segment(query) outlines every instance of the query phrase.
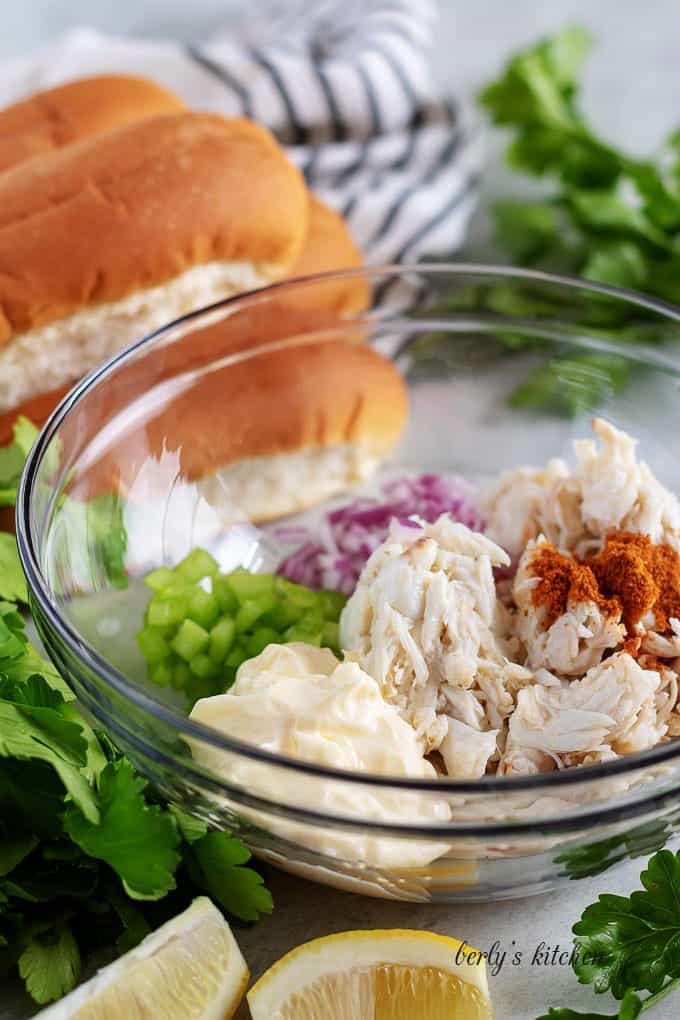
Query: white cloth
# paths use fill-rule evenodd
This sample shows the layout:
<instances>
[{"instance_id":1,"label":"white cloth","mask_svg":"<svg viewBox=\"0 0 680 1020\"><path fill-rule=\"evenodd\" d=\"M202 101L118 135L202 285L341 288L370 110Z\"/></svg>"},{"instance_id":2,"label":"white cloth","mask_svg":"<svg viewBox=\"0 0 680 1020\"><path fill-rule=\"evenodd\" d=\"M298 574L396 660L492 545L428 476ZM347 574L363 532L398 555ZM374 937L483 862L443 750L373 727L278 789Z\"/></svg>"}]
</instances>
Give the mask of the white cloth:
<instances>
[{"instance_id":1,"label":"white cloth","mask_svg":"<svg viewBox=\"0 0 680 1020\"><path fill-rule=\"evenodd\" d=\"M142 74L177 92L192 108L252 117L268 126L286 147L292 159L303 170L310 188L347 217L351 230L369 262L412 261L425 255L447 255L460 247L476 196L481 157L478 133L458 104L439 100L427 68L437 19L432 0L280 0L278 4L257 2L257 14L232 25L202 44L186 47L177 43L105 36L88 28L75 29L33 57L0 67L0 107L26 95L78 77L107 72Z\"/></svg>"}]
</instances>

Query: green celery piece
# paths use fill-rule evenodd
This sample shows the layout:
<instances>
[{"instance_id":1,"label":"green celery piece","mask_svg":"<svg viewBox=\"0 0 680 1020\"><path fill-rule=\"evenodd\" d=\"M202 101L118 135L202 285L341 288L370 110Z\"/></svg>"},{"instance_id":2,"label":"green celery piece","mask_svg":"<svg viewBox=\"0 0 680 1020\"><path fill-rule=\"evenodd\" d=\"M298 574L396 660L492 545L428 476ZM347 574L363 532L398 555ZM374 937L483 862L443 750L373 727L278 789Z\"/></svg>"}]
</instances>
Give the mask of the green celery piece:
<instances>
[{"instance_id":1,"label":"green celery piece","mask_svg":"<svg viewBox=\"0 0 680 1020\"><path fill-rule=\"evenodd\" d=\"M171 643L171 647L179 656L190 664L192 659L203 651L209 645L209 632L190 619L185 619L179 628L175 637Z\"/></svg>"},{"instance_id":2,"label":"green celery piece","mask_svg":"<svg viewBox=\"0 0 680 1020\"><path fill-rule=\"evenodd\" d=\"M305 609L291 601L287 596L278 596L278 600L272 608L260 617L259 623L264 626L270 627L281 633L288 627L299 620L304 613Z\"/></svg>"},{"instance_id":3,"label":"green celery piece","mask_svg":"<svg viewBox=\"0 0 680 1020\"><path fill-rule=\"evenodd\" d=\"M151 627L144 627L136 636L137 644L150 665L161 661L168 657L171 653L171 648L169 643L162 637L157 628Z\"/></svg>"},{"instance_id":4,"label":"green celery piece","mask_svg":"<svg viewBox=\"0 0 680 1020\"><path fill-rule=\"evenodd\" d=\"M220 574L212 579L212 591L217 599L221 613L228 615L233 615L237 612L239 603L237 598L230 584L229 575Z\"/></svg>"},{"instance_id":5,"label":"green celery piece","mask_svg":"<svg viewBox=\"0 0 680 1020\"><path fill-rule=\"evenodd\" d=\"M61 923L42 935L30 937L18 961L19 974L24 981L28 992L37 1003L42 1005L58 999L73 989L77 983L81 969L80 953L74 936L68 925Z\"/></svg>"},{"instance_id":6,"label":"green celery piece","mask_svg":"<svg viewBox=\"0 0 680 1020\"><path fill-rule=\"evenodd\" d=\"M98 825L89 821L75 804L67 807L64 820L66 834L87 854L110 865L119 875L128 894L134 899L159 899L175 887L174 873L179 862L180 837L176 821L170 813L159 805L149 803L145 797L146 784L125 758L108 764L99 777L98 792L100 815Z\"/></svg>"},{"instance_id":7,"label":"green celery piece","mask_svg":"<svg viewBox=\"0 0 680 1020\"><path fill-rule=\"evenodd\" d=\"M199 587L190 598L187 614L190 620L192 620L209 631L216 622L220 614L219 604L216 597L212 594Z\"/></svg>"},{"instance_id":8,"label":"green celery piece","mask_svg":"<svg viewBox=\"0 0 680 1020\"><path fill-rule=\"evenodd\" d=\"M160 567L147 574L144 578L144 583L150 588L155 591L163 591L172 585L175 580L175 575L172 569L165 567Z\"/></svg>"},{"instance_id":9,"label":"green celery piece","mask_svg":"<svg viewBox=\"0 0 680 1020\"><path fill-rule=\"evenodd\" d=\"M193 656L189 662L189 668L191 673L196 677L208 680L215 679L220 675L221 669L220 664L216 663L205 653L200 653Z\"/></svg>"},{"instance_id":10,"label":"green celery piece","mask_svg":"<svg viewBox=\"0 0 680 1020\"><path fill-rule=\"evenodd\" d=\"M254 630L247 643L248 656L252 658L260 654L268 645L281 643L281 634L272 628L266 627L262 627Z\"/></svg>"},{"instance_id":11,"label":"green celery piece","mask_svg":"<svg viewBox=\"0 0 680 1020\"><path fill-rule=\"evenodd\" d=\"M318 592L319 604L324 617L328 622L337 622L344 607L347 601L347 597L342 593L336 591L323 589Z\"/></svg>"},{"instance_id":12,"label":"green celery piece","mask_svg":"<svg viewBox=\"0 0 680 1020\"><path fill-rule=\"evenodd\" d=\"M174 677L173 668L168 659L149 664L148 670L151 681L159 686L165 687L170 686L174 686L173 681Z\"/></svg>"},{"instance_id":13,"label":"green celery piece","mask_svg":"<svg viewBox=\"0 0 680 1020\"><path fill-rule=\"evenodd\" d=\"M186 592L168 594L167 590L151 599L147 609L146 622L152 626L167 626L181 624L186 617L189 601Z\"/></svg>"},{"instance_id":14,"label":"green celery piece","mask_svg":"<svg viewBox=\"0 0 680 1020\"><path fill-rule=\"evenodd\" d=\"M233 646L225 661L225 666L237 670L240 665L248 659L248 653L244 643L243 645L240 640L235 646Z\"/></svg>"},{"instance_id":15,"label":"green celery piece","mask_svg":"<svg viewBox=\"0 0 680 1020\"><path fill-rule=\"evenodd\" d=\"M273 592L262 592L262 593L242 601L235 618L235 622L236 632L239 634L251 629L256 622L265 614L273 609L276 604L276 598Z\"/></svg>"},{"instance_id":16,"label":"green celery piece","mask_svg":"<svg viewBox=\"0 0 680 1020\"><path fill-rule=\"evenodd\" d=\"M294 625L285 632L285 642L301 642L318 647L322 646L322 630L316 631L310 631L297 625Z\"/></svg>"},{"instance_id":17,"label":"green celery piece","mask_svg":"<svg viewBox=\"0 0 680 1020\"><path fill-rule=\"evenodd\" d=\"M173 570L180 577L191 583L195 583L206 577L211 577L217 574L219 568L217 562L206 550L197 547L181 560Z\"/></svg>"},{"instance_id":18,"label":"green celery piece","mask_svg":"<svg viewBox=\"0 0 680 1020\"><path fill-rule=\"evenodd\" d=\"M338 653L340 652L339 624L328 620L324 625L321 634L321 639L322 645L327 647Z\"/></svg>"},{"instance_id":19,"label":"green celery piece","mask_svg":"<svg viewBox=\"0 0 680 1020\"><path fill-rule=\"evenodd\" d=\"M240 604L254 601L262 597L271 596L275 587L275 577L270 574L257 574L241 568L227 575L230 587Z\"/></svg>"},{"instance_id":20,"label":"green celery piece","mask_svg":"<svg viewBox=\"0 0 680 1020\"><path fill-rule=\"evenodd\" d=\"M175 690L185 690L187 685L191 682L193 675L189 665L178 657L171 665L172 678L170 684Z\"/></svg>"},{"instance_id":21,"label":"green celery piece","mask_svg":"<svg viewBox=\"0 0 680 1020\"><path fill-rule=\"evenodd\" d=\"M211 629L210 636L209 655L214 662L223 663L232 645L235 635L235 622L232 618L224 617Z\"/></svg>"},{"instance_id":22,"label":"green celery piece","mask_svg":"<svg viewBox=\"0 0 680 1020\"><path fill-rule=\"evenodd\" d=\"M240 841L226 832L210 832L185 849L185 859L190 877L196 886L206 891L219 906L243 921L255 921L262 913L271 913L273 905L270 893L264 886L261 876L251 868L245 866L252 856Z\"/></svg>"},{"instance_id":23,"label":"green celery piece","mask_svg":"<svg viewBox=\"0 0 680 1020\"><path fill-rule=\"evenodd\" d=\"M308 609L314 607L318 604L318 593L304 586L291 581L285 578L277 577L275 583L275 588L278 593L285 595L289 602L303 609Z\"/></svg>"}]
</instances>

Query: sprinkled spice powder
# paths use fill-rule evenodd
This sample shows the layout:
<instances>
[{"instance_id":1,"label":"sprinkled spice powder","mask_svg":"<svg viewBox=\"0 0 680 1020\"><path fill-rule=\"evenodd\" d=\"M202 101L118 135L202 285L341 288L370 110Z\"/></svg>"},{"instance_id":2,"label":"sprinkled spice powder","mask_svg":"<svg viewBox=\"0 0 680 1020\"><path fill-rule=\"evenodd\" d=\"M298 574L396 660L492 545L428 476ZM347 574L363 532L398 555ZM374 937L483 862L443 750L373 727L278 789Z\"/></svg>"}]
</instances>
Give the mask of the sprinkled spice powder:
<instances>
[{"instance_id":1,"label":"sprinkled spice powder","mask_svg":"<svg viewBox=\"0 0 680 1020\"><path fill-rule=\"evenodd\" d=\"M680 617L680 555L668 545L654 545L648 536L624 531L613 531L607 534L604 547L600 552L584 561L562 554L553 545L543 545L532 561L530 570L539 580L532 593L532 604L546 608L545 625L550 626L572 603L587 601L594 603L605 616L621 615L629 640L627 651L637 652L640 643L635 638L637 625L649 612L653 612L655 629L661 633L670 631L670 619Z\"/></svg>"}]
</instances>

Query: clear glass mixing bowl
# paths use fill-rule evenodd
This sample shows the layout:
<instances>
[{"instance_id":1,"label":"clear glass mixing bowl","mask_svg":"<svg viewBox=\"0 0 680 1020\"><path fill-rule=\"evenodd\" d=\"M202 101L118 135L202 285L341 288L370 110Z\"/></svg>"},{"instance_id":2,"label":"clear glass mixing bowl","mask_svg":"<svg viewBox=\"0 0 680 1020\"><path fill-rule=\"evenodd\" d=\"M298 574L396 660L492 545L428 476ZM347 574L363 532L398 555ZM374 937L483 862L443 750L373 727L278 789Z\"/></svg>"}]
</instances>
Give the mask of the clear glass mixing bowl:
<instances>
[{"instance_id":1,"label":"clear glass mixing bowl","mask_svg":"<svg viewBox=\"0 0 680 1020\"><path fill-rule=\"evenodd\" d=\"M213 825L237 830L256 854L294 872L369 894L410 899L483 900L524 895L603 870L615 861L662 845L680 819L680 743L669 742L643 753L596 766L533 776L466 781L417 781L339 771L273 755L191 721L172 693L149 682L135 639L149 593L139 578L152 567L175 563L196 545L209 548L224 567L272 568L271 539L239 519L234 493L228 506L183 470L199 444L210 446L211 434L197 432L183 402L208 374L229 373L265 343L299 347L299 372L304 373L305 344L342 337L370 343L394 359L409 383L411 414L404 438L383 469L388 472L454 471L477 481L519 464L538 464L569 451L573 438L589 433L589 418L595 410L639 438L643 456L665 484L679 492L680 371L670 343L680 338L680 311L631 294L533 272L462 265L434 265L369 270L286 283L187 316L137 343L86 379L64 400L43 431L26 465L17 508L17 533L37 626L47 650L84 705L166 798ZM344 318L329 310L333 292L358 282L367 283L372 297L367 310ZM103 476L114 475L122 495L95 519L85 508ZM216 755L220 766L210 769L195 761L197 747ZM377 821L374 807L387 798L399 811ZM128 536L124 564L115 558L121 539L119 510ZM426 808L431 823L409 822ZM534 389L518 389L533 371ZM545 406L533 406L537 383Z\"/></svg>"}]
</instances>

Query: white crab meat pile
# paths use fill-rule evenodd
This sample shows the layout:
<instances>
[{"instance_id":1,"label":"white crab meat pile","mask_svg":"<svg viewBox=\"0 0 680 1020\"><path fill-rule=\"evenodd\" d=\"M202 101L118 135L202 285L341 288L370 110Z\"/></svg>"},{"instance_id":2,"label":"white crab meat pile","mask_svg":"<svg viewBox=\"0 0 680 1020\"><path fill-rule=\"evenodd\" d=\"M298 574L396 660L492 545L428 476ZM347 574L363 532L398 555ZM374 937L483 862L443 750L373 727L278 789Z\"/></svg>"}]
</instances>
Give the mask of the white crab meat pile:
<instances>
[{"instance_id":1,"label":"white crab meat pile","mask_svg":"<svg viewBox=\"0 0 680 1020\"><path fill-rule=\"evenodd\" d=\"M484 498L485 535L443 516L432 525L394 523L388 538L371 556L341 617L340 638L344 654L377 682L384 698L414 730L421 751L440 772L455 778L476 778L488 773L527 774L604 761L646 748L680 734L677 700L680 665L680 620L672 615L661 630L651 609L628 629L622 604L572 585L557 616L534 598L547 551L576 564L596 562L614 532L646 536L652 545L668 547L671 558L680 548L680 503L636 457L636 441L599 418L593 426L596 439L576 441L574 467L556 459L541 469L523 467L505 474ZM511 581L506 580L511 564L516 568Z\"/></svg>"}]
</instances>

